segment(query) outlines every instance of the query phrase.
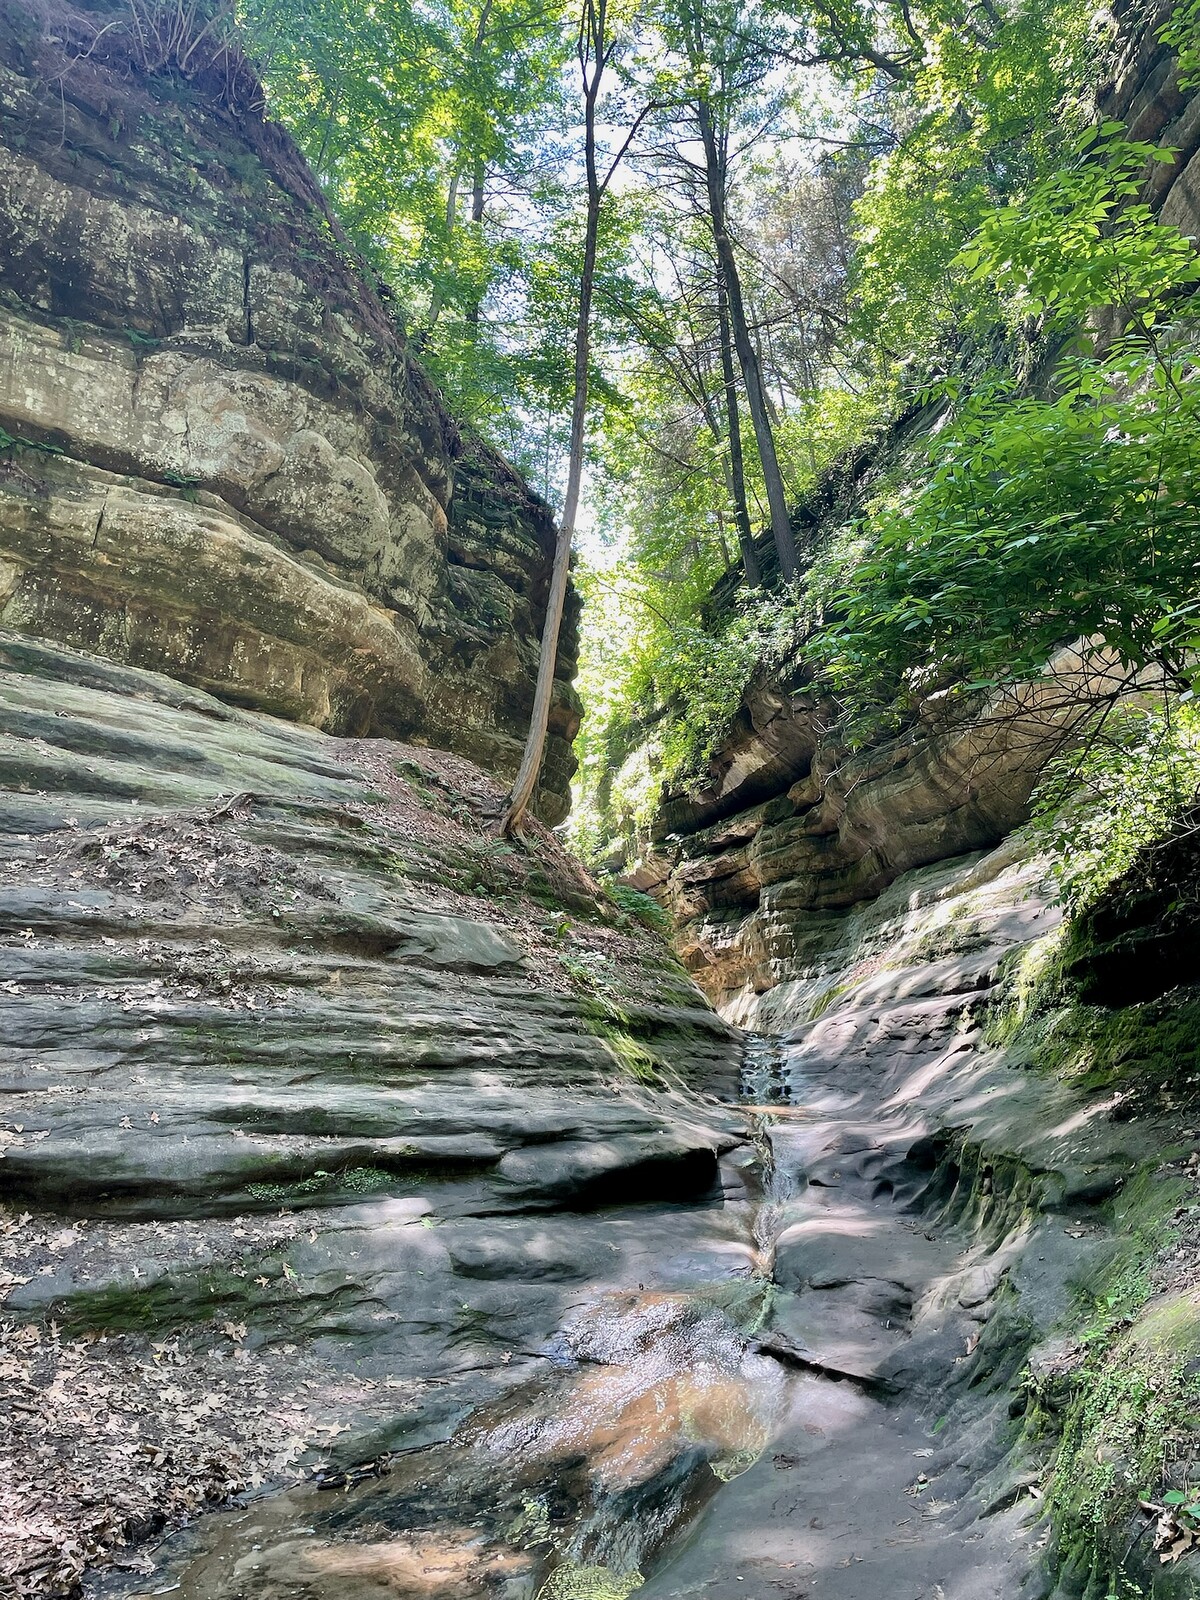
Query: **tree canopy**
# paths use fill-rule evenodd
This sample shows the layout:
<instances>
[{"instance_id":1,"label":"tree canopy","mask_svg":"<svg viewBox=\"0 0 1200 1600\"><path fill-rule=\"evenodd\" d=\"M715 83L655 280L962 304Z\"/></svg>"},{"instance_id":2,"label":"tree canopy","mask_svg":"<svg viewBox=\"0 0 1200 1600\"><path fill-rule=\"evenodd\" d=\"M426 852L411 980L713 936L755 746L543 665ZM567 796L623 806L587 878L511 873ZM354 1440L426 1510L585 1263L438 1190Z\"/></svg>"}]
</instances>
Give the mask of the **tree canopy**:
<instances>
[{"instance_id":1,"label":"tree canopy","mask_svg":"<svg viewBox=\"0 0 1200 1600\"><path fill-rule=\"evenodd\" d=\"M576 67L583 10L566 0L244 0L242 13L276 113L294 129L348 234L399 307L424 361L462 422L500 446L556 504L566 490L571 442L580 454L577 579L586 597L580 837L596 849L619 822L651 807L662 785L696 782L750 675L804 659L864 738L903 721L930 693L970 695L1040 670L1060 645L1091 637L1136 675L1150 664L1187 695L1197 639L1197 407L1189 297L1198 277L1194 246L1154 215L1146 174L1173 157L1098 119L1095 94L1110 65L1115 25L1083 0L926 0L624 0L606 9L606 74L590 109ZM1188 84L1200 77L1200 10L1183 0L1162 30ZM875 465L831 532L828 485L866 452ZM588 181L587 126L604 162L623 157L597 209ZM585 284L587 430L578 425L580 284Z\"/></svg>"}]
</instances>

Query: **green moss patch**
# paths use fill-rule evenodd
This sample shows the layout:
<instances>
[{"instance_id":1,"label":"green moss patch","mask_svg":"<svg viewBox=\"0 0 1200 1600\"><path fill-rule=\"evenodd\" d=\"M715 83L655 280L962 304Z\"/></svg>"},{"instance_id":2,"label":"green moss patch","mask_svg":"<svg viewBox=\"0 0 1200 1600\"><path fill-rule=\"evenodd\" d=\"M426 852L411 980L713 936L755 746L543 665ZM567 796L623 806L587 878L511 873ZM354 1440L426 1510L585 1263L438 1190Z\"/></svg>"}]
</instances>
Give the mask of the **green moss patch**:
<instances>
[{"instance_id":1,"label":"green moss patch","mask_svg":"<svg viewBox=\"0 0 1200 1600\"><path fill-rule=\"evenodd\" d=\"M1104 1600L1119 1600L1160 1590L1139 1589L1131 1576L1130 1555L1148 1525L1139 1503L1159 1501L1194 1475L1200 1433L1200 1290L1155 1296L1155 1267L1178 1239L1172 1220L1188 1188L1183 1181L1147 1168L1111 1204L1109 1221L1120 1246L1078 1303L1064 1358L1027 1381L1032 1403L1026 1419L1026 1437L1056 1440L1045 1502L1056 1529L1056 1567L1069 1575L1075 1591ZM1159 1565L1147 1543L1147 1560Z\"/></svg>"},{"instance_id":2,"label":"green moss patch","mask_svg":"<svg viewBox=\"0 0 1200 1600\"><path fill-rule=\"evenodd\" d=\"M1200 1289L1194 1289L1166 1297L1152 1306L1131 1331L1131 1339L1137 1347L1149 1355L1183 1359L1194 1363L1200 1356Z\"/></svg>"},{"instance_id":3,"label":"green moss patch","mask_svg":"<svg viewBox=\"0 0 1200 1600\"><path fill-rule=\"evenodd\" d=\"M601 1038L623 1073L641 1083L653 1086L662 1086L665 1067L645 1045L624 1029L611 1023L592 1022L593 1031Z\"/></svg>"},{"instance_id":4,"label":"green moss patch","mask_svg":"<svg viewBox=\"0 0 1200 1600\"><path fill-rule=\"evenodd\" d=\"M1178 1101L1200 1100L1200 988L1181 988L1147 1002L1114 1009L1078 1000L1064 966L1063 944L1053 936L1020 955L1003 978L1000 1000L992 1008L986 1025L987 1042L1007 1048L1010 1065L1073 1080L1084 1090L1097 1092L1118 1087L1138 1095L1169 1088Z\"/></svg>"},{"instance_id":5,"label":"green moss patch","mask_svg":"<svg viewBox=\"0 0 1200 1600\"><path fill-rule=\"evenodd\" d=\"M71 1296L59 1320L69 1330L98 1330L147 1334L161 1337L167 1333L227 1319L250 1323L275 1320L280 1308L294 1309L295 1295L285 1268L278 1261L254 1264L244 1277L217 1266L190 1274L171 1274L146 1285L113 1285L104 1289ZM255 1282L256 1277L269 1279L266 1285Z\"/></svg>"},{"instance_id":6,"label":"green moss patch","mask_svg":"<svg viewBox=\"0 0 1200 1600\"><path fill-rule=\"evenodd\" d=\"M337 1172L319 1170L307 1178L289 1183L252 1183L247 1186L247 1191L253 1198L275 1205L285 1206L303 1202L314 1197L335 1197L346 1193L356 1195L369 1194L396 1184L395 1176L379 1169L370 1167L356 1167Z\"/></svg>"},{"instance_id":7,"label":"green moss patch","mask_svg":"<svg viewBox=\"0 0 1200 1600\"><path fill-rule=\"evenodd\" d=\"M1134 1332L1080 1368L1075 1397L1068 1407L1047 1500L1058 1529L1061 1565L1107 1581L1110 1594L1131 1593L1124 1568L1141 1500L1159 1501L1188 1472L1200 1431L1200 1382L1191 1359L1173 1350L1148 1348L1139 1332Z\"/></svg>"}]
</instances>

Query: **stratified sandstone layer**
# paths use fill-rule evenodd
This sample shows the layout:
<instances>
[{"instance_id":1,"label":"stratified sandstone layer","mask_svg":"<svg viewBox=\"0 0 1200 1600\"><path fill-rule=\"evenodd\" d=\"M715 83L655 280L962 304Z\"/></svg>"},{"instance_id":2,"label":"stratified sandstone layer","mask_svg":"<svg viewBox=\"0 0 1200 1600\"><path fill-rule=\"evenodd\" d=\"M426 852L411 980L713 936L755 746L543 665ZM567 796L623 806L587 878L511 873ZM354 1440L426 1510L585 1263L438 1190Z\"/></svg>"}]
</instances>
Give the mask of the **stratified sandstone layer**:
<instances>
[{"instance_id":1,"label":"stratified sandstone layer","mask_svg":"<svg viewBox=\"0 0 1200 1600\"><path fill-rule=\"evenodd\" d=\"M342 1435L349 1464L451 1432L466 1413L543 1373L573 1306L670 1275L722 1283L740 1263L721 1206L720 1158L744 1138L737 1118L701 1091L737 1079L735 1031L717 1019L658 939L591 895L548 836L511 848L487 834L503 790L469 763L380 740L342 740L232 707L163 677L0 632L0 1333L0 1377L16 1404L0 1444L0 1594L73 1595L79 1570L242 1486L286 1482Z\"/></svg>"},{"instance_id":2,"label":"stratified sandstone layer","mask_svg":"<svg viewBox=\"0 0 1200 1600\"><path fill-rule=\"evenodd\" d=\"M748 690L702 790L667 796L629 877L670 907L676 926L675 942L686 965L717 1007L740 1019L750 997L805 974L839 932L846 910L873 900L905 872L997 845L1025 820L1031 791L1048 757L1060 750L1093 697L1124 682L1101 663L1063 650L1044 677L996 695L972 720L939 719L936 704L900 734L856 751L839 735L836 707L809 688L761 682Z\"/></svg>"},{"instance_id":3,"label":"stratified sandstone layer","mask_svg":"<svg viewBox=\"0 0 1200 1600\"><path fill-rule=\"evenodd\" d=\"M264 120L259 88L243 66L196 77L139 69L124 12L13 0L0 15L0 613L4 625L172 675L239 703L337 732L420 737L510 774L527 726L555 532L549 512L501 460L460 437L394 321L355 268L311 176L285 132ZM574 640L567 628L539 809L551 822L565 815L577 710L570 684Z\"/></svg>"}]
</instances>

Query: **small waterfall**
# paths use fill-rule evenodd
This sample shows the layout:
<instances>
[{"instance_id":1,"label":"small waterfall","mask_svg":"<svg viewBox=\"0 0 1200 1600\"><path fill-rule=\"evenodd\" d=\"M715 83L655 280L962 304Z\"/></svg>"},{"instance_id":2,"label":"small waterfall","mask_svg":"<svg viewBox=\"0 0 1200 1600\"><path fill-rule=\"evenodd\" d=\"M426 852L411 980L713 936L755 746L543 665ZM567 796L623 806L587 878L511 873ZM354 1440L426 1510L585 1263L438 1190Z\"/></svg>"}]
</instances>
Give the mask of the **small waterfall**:
<instances>
[{"instance_id":1,"label":"small waterfall","mask_svg":"<svg viewBox=\"0 0 1200 1600\"><path fill-rule=\"evenodd\" d=\"M740 1078L740 1097L747 1105L751 1136L758 1153L758 1178L759 1200L752 1223L752 1234L755 1248L755 1272L769 1280L773 1277L775 1246L782 1224L787 1203L793 1194L794 1184L792 1173L776 1161L771 1130L776 1119L774 1107L783 1110L791 1101L791 1089L785 1070L783 1049L778 1039L767 1035L749 1034L746 1039Z\"/></svg>"},{"instance_id":2,"label":"small waterfall","mask_svg":"<svg viewBox=\"0 0 1200 1600\"><path fill-rule=\"evenodd\" d=\"M755 1033L747 1033L745 1042L739 1082L739 1098L753 1106L766 1106L786 1103L790 1098L790 1089L785 1075L782 1045L776 1037Z\"/></svg>"}]
</instances>

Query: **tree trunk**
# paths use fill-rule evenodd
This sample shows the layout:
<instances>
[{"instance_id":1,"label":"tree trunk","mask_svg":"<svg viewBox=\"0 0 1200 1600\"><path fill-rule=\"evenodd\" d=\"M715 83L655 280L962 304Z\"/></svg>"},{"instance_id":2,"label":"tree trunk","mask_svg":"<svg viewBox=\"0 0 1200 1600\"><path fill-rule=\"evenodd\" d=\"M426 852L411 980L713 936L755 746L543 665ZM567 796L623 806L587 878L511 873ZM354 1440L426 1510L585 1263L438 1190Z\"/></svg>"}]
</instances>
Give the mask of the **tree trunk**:
<instances>
[{"instance_id":1,"label":"tree trunk","mask_svg":"<svg viewBox=\"0 0 1200 1600\"><path fill-rule=\"evenodd\" d=\"M720 355L726 403L726 421L730 463L730 474L738 539L747 583L754 589L761 585L762 577L749 516L745 487L744 461L737 390L730 330L728 299L723 273L718 265L717 274L717 300Z\"/></svg>"},{"instance_id":2,"label":"tree trunk","mask_svg":"<svg viewBox=\"0 0 1200 1600\"><path fill-rule=\"evenodd\" d=\"M709 212L718 264L726 293L733 344L738 357L760 459L767 496L772 531L784 580L790 583L797 572L797 557L787 501L776 452L760 367L747 322L737 265L727 227L726 206L726 173L709 102L702 98L695 107L704 150Z\"/></svg>"},{"instance_id":3,"label":"tree trunk","mask_svg":"<svg viewBox=\"0 0 1200 1600\"><path fill-rule=\"evenodd\" d=\"M484 163L477 159L474 169L470 219L473 226L482 230L485 205L485 187L486 171ZM478 325L481 319L481 299L476 299L467 309L465 316L468 323L472 325Z\"/></svg>"},{"instance_id":4,"label":"tree trunk","mask_svg":"<svg viewBox=\"0 0 1200 1600\"><path fill-rule=\"evenodd\" d=\"M594 285L600 210L604 189L597 170L596 117L600 85L608 52L605 34L606 0L584 0L579 50L584 89L587 208L574 354L574 388L566 491L557 540L530 725L522 758L499 830L503 837L517 829L537 787L548 728L560 632L569 577L571 553L583 473L590 348L590 319Z\"/></svg>"}]
</instances>

